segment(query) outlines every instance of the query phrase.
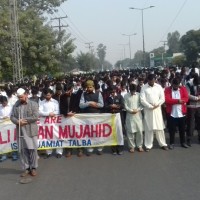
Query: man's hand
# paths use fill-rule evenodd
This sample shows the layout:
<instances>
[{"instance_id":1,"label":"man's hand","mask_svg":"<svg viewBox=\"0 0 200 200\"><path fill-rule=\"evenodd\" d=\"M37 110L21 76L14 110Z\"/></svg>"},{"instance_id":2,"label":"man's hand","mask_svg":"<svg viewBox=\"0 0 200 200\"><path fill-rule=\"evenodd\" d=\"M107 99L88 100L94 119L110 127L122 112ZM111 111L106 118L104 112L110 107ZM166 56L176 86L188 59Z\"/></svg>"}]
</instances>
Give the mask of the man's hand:
<instances>
[{"instance_id":1,"label":"man's hand","mask_svg":"<svg viewBox=\"0 0 200 200\"><path fill-rule=\"evenodd\" d=\"M28 123L28 121L24 119L20 119L19 121L19 125L22 126L29 124Z\"/></svg>"},{"instance_id":2,"label":"man's hand","mask_svg":"<svg viewBox=\"0 0 200 200\"><path fill-rule=\"evenodd\" d=\"M186 102L184 100L180 99L179 98L179 102L178 100L179 104L184 104Z\"/></svg>"},{"instance_id":3,"label":"man's hand","mask_svg":"<svg viewBox=\"0 0 200 200\"><path fill-rule=\"evenodd\" d=\"M111 106L112 109L119 109L121 107L119 105L113 104Z\"/></svg>"},{"instance_id":4,"label":"man's hand","mask_svg":"<svg viewBox=\"0 0 200 200\"><path fill-rule=\"evenodd\" d=\"M98 108L98 106L96 102L92 101L89 103L90 108L91 107Z\"/></svg>"},{"instance_id":5,"label":"man's hand","mask_svg":"<svg viewBox=\"0 0 200 200\"><path fill-rule=\"evenodd\" d=\"M56 115L52 112L50 112L49 115L50 117L54 117Z\"/></svg>"},{"instance_id":6,"label":"man's hand","mask_svg":"<svg viewBox=\"0 0 200 200\"><path fill-rule=\"evenodd\" d=\"M159 105L154 105L152 109L154 110L155 109L159 107Z\"/></svg>"},{"instance_id":7,"label":"man's hand","mask_svg":"<svg viewBox=\"0 0 200 200\"><path fill-rule=\"evenodd\" d=\"M139 112L137 109L133 109L131 113L131 114L135 114Z\"/></svg>"},{"instance_id":8,"label":"man's hand","mask_svg":"<svg viewBox=\"0 0 200 200\"><path fill-rule=\"evenodd\" d=\"M71 111L69 112L68 112L66 117L73 117L76 113Z\"/></svg>"}]
</instances>

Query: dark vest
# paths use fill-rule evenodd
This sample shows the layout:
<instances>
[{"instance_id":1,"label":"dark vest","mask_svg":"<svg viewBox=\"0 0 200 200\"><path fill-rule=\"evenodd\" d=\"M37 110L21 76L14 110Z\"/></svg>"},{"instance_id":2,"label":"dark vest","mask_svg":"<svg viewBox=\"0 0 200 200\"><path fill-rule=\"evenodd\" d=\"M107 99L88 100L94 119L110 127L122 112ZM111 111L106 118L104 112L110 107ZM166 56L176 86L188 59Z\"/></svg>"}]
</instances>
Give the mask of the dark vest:
<instances>
[{"instance_id":1,"label":"dark vest","mask_svg":"<svg viewBox=\"0 0 200 200\"><path fill-rule=\"evenodd\" d=\"M190 94L194 96L196 96L195 93L194 86L191 86L190 83L185 84L188 86L190 90Z\"/></svg>"},{"instance_id":2,"label":"dark vest","mask_svg":"<svg viewBox=\"0 0 200 200\"><path fill-rule=\"evenodd\" d=\"M84 92L84 96L85 102L92 101L96 102L97 103L98 103L99 93L100 92L90 93ZM83 113L100 113L100 108L86 107L88 108L84 108L83 110Z\"/></svg>"}]
</instances>

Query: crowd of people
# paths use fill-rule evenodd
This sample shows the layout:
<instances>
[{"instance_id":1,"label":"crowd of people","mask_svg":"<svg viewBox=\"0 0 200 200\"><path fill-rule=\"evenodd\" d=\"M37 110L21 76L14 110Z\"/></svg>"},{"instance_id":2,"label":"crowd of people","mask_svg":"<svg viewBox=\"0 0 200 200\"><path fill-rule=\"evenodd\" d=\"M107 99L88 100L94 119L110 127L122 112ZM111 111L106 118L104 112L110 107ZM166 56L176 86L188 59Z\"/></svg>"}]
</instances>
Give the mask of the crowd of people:
<instances>
[{"instance_id":1,"label":"crowd of people","mask_svg":"<svg viewBox=\"0 0 200 200\"><path fill-rule=\"evenodd\" d=\"M161 70L157 69L135 69L111 71L80 75L70 75L57 79L49 79L48 77L38 78L35 76L26 83L18 85L6 85L1 88L0 95L0 119L3 120L9 118L19 128L18 138L18 142L23 148L23 158L20 158L23 164L25 171L22 176L29 174L35 176L38 165L37 136L37 120L39 116L48 116L53 117L57 115L62 115L65 117L72 117L78 113L120 113L123 133L128 143L128 151L133 154L136 149L138 152L149 151L153 148L154 134L162 150L175 149L175 133L179 132L180 146L184 148L192 147L194 131L197 130L198 136L198 141L200 144L200 85L199 70L197 66L191 68L183 67L179 68L175 67L165 68ZM95 149L98 155L102 155L104 147L102 146L97 148L77 148L77 154L80 158L85 154L89 157ZM68 157L72 156L73 152L71 148L56 148L56 158L60 158L64 155ZM124 146L119 145L110 147L113 155L122 155L124 150ZM46 159L52 156L52 150L46 150L44 157ZM13 152L11 156L14 161L18 159L17 152ZM7 159L7 155L3 154L0 159L1 162ZM166 133L169 133L169 145L166 141Z\"/></svg>"}]
</instances>

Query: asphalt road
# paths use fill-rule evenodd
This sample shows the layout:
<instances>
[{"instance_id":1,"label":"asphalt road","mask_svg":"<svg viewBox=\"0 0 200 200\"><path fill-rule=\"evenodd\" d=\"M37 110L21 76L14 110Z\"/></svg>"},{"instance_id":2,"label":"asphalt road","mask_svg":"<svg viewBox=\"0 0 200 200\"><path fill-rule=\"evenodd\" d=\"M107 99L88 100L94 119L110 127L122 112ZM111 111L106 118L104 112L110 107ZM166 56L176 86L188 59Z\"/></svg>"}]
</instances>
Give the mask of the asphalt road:
<instances>
[{"instance_id":1,"label":"asphalt road","mask_svg":"<svg viewBox=\"0 0 200 200\"><path fill-rule=\"evenodd\" d=\"M132 154L126 151L122 156L114 156L110 154L110 149L106 147L105 153L101 156L94 154L90 157L85 157L79 158L75 155L68 159L64 157L60 159L53 157L46 160L41 157L39 161L38 176L34 177L31 183L27 184L19 184L19 174L22 172L20 168L20 163L8 160L0 164L0 200L37 200L35 199L49 200L136 200L198 200L200 196L200 145L196 143L191 148L187 149L182 148L178 146L173 150L165 151L160 149L155 142L154 148L149 152L140 153L136 152Z\"/></svg>"}]
</instances>

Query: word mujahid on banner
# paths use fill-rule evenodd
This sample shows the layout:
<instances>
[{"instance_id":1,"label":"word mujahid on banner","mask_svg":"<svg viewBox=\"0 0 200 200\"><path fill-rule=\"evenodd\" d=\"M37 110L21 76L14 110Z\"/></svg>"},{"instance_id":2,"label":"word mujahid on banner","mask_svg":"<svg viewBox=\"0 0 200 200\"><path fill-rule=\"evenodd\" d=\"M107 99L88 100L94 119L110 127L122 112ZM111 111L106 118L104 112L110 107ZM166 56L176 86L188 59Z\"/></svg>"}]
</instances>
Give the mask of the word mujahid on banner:
<instances>
[{"instance_id":1,"label":"word mujahid on banner","mask_svg":"<svg viewBox=\"0 0 200 200\"><path fill-rule=\"evenodd\" d=\"M59 115L55 117L40 117L38 121L38 150L46 149L61 148L93 147L103 146L124 145L120 114L113 114L105 113L103 114L76 114L75 116L66 118ZM17 144L16 127L10 120L0 121L0 154L17 151Z\"/></svg>"}]
</instances>

